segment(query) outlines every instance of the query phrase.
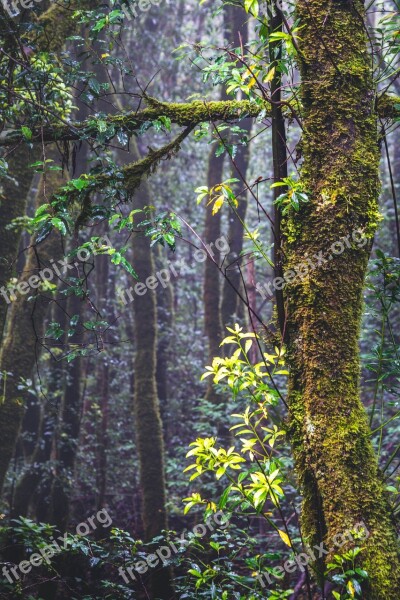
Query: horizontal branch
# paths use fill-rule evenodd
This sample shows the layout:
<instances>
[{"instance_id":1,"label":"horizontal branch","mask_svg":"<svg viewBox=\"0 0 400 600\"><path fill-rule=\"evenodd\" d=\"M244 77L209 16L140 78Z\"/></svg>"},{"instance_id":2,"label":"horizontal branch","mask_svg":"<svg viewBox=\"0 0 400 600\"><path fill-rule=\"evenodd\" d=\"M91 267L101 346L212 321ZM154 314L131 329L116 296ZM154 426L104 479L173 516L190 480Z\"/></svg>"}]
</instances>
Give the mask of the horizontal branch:
<instances>
[{"instance_id":1,"label":"horizontal branch","mask_svg":"<svg viewBox=\"0 0 400 600\"><path fill-rule=\"evenodd\" d=\"M172 123L183 127L194 126L202 122L214 122L219 121L234 122L246 117L255 118L270 105L246 101L196 101L189 103L176 103L160 102L152 98L146 97L148 107L140 111L121 115L113 115L97 119L92 117L85 121L73 123L69 125L56 125L52 127L34 131L30 143L38 142L71 141L83 139L95 139L99 131L98 122L106 123L108 127L113 125L116 129L131 134L139 129L144 123L154 121L162 117L168 117ZM0 145L12 145L24 139L20 131L9 132L0 141Z\"/></svg>"},{"instance_id":2,"label":"horizontal branch","mask_svg":"<svg viewBox=\"0 0 400 600\"><path fill-rule=\"evenodd\" d=\"M142 110L125 114L111 115L99 118L91 117L85 121L59 125L34 131L30 143L55 142L65 142L84 139L89 140L95 140L100 131L98 126L114 127L115 133L110 135L110 139L119 131L131 134L140 129L144 123L154 121L162 117L168 117L172 123L184 127L194 127L202 122L236 122L247 117L256 119L263 111L266 116L270 116L270 103L264 102L258 103L245 100L239 101L234 100L222 101L195 101L188 103L177 103L161 102L153 98L146 96L145 100L148 106ZM400 119L400 97L385 94L377 98L377 108L378 116L382 119ZM6 132L0 139L0 146L10 146L25 140L20 130ZM287 118L293 118L293 111L285 110Z\"/></svg>"}]
</instances>

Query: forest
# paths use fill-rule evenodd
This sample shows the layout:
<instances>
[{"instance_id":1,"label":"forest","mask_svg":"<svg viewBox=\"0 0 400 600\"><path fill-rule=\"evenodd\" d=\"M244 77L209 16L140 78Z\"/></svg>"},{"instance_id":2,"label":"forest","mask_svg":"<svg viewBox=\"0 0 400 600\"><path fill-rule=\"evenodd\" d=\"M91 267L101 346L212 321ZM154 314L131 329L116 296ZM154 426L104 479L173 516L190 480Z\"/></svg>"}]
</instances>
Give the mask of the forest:
<instances>
[{"instance_id":1,"label":"forest","mask_svg":"<svg viewBox=\"0 0 400 600\"><path fill-rule=\"evenodd\" d=\"M400 0L0 0L0 600L361 600L400 600Z\"/></svg>"}]
</instances>

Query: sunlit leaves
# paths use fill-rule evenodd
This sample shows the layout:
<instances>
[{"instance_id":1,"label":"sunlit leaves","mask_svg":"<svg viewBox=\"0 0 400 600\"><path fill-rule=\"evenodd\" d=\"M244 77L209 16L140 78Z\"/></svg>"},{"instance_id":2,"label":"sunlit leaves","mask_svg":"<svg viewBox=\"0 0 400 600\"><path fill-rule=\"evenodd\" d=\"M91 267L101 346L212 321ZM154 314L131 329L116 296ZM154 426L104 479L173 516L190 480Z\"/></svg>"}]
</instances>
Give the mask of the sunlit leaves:
<instances>
[{"instance_id":1,"label":"sunlit leaves","mask_svg":"<svg viewBox=\"0 0 400 600\"><path fill-rule=\"evenodd\" d=\"M229 448L227 452L224 448L215 448L216 438L199 438L190 444L193 448L187 453L186 457L195 456L197 461L185 468L185 472L195 469L196 471L190 478L191 481L206 471L214 471L217 479L220 479L228 469L240 469L240 463L245 462L244 458L234 451L234 447Z\"/></svg>"},{"instance_id":2,"label":"sunlit leaves","mask_svg":"<svg viewBox=\"0 0 400 600\"><path fill-rule=\"evenodd\" d=\"M250 474L251 483L246 487L252 498L255 508L262 508L268 497L276 507L279 503L279 500L285 496L280 484L283 482L283 477L281 476L279 466L277 469L274 462L270 462L264 465L265 471L266 472L260 471Z\"/></svg>"},{"instance_id":3,"label":"sunlit leaves","mask_svg":"<svg viewBox=\"0 0 400 600\"><path fill-rule=\"evenodd\" d=\"M244 7L246 11L247 12L256 17L258 16L259 12L259 5L258 0L244 0Z\"/></svg>"},{"instance_id":4,"label":"sunlit leaves","mask_svg":"<svg viewBox=\"0 0 400 600\"><path fill-rule=\"evenodd\" d=\"M185 471L195 471L191 476L191 481L208 471L213 472L216 479L227 477L230 483L221 496L220 507L226 507L231 496L236 498L235 502L241 502L243 510L251 507L258 513L264 513L264 504L269 501L273 507L278 507L284 496L283 484L284 478L280 460L274 456L278 442L284 438L286 432L274 422L270 423L269 408L277 402L274 390L269 384L272 373L285 374L284 365L284 349L274 348L274 353L263 353L263 361L255 364L250 361L249 354L254 344L261 345L262 341L256 332L246 332L236 323L233 327L227 327L229 335L221 342L221 346L233 346L233 351L226 356L214 357L211 367L207 367L202 379L212 376L214 383L220 384L225 382L235 398L240 392L248 402L244 412L231 414L238 422L230 428L238 442L227 450L218 446L216 437L199 438L191 444L187 457L195 457L195 462L187 467ZM198 497L184 499L192 505L200 502Z\"/></svg>"},{"instance_id":5,"label":"sunlit leaves","mask_svg":"<svg viewBox=\"0 0 400 600\"><path fill-rule=\"evenodd\" d=\"M185 504L184 510L184 514L187 514L192 507L198 505L203 505L207 503L207 501L203 499L199 493L192 493L192 495L182 500Z\"/></svg>"},{"instance_id":6,"label":"sunlit leaves","mask_svg":"<svg viewBox=\"0 0 400 600\"><path fill-rule=\"evenodd\" d=\"M234 207L237 208L238 202L234 193L229 184L238 182L239 180L235 178L231 178L211 188L205 186L201 186L195 189L195 193L198 194L196 200L198 204L206 197L208 198L207 206L213 203L212 210L212 214L214 215L218 213L224 204L225 202Z\"/></svg>"},{"instance_id":7,"label":"sunlit leaves","mask_svg":"<svg viewBox=\"0 0 400 600\"><path fill-rule=\"evenodd\" d=\"M288 375L287 370L283 369L285 349L276 347L274 354L263 353L263 360L255 364L250 364L249 353L254 342L259 338L255 332L243 332L242 328L236 324L234 329L226 327L230 335L221 342L221 346L232 344L238 346L231 355L226 357L214 357L212 365L207 367L201 379L212 376L215 384L225 380L235 396L244 390L249 390L252 401L267 401L273 403L275 398L274 393L266 384L272 375Z\"/></svg>"}]
</instances>

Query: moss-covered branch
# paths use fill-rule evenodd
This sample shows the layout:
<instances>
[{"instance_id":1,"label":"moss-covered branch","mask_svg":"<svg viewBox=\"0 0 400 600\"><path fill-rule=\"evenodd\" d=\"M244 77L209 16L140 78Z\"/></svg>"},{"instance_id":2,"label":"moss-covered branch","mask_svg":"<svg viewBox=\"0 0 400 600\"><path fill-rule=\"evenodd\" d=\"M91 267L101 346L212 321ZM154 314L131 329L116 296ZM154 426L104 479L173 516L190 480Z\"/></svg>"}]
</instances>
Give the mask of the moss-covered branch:
<instances>
[{"instance_id":1,"label":"moss-covered branch","mask_svg":"<svg viewBox=\"0 0 400 600\"><path fill-rule=\"evenodd\" d=\"M123 169L125 184L131 194L139 187L144 177L148 176L155 171L161 160L168 159L178 152L183 141L190 133L194 126L188 126L178 137L168 144L155 151L150 151L148 155L142 160L126 165Z\"/></svg>"},{"instance_id":2,"label":"moss-covered branch","mask_svg":"<svg viewBox=\"0 0 400 600\"><path fill-rule=\"evenodd\" d=\"M178 152L183 141L190 133L193 127L186 127L174 140L157 150L150 150L149 154L143 159L130 163L123 167L120 172L122 176L116 182L115 175L101 173L97 175L91 176L90 185L85 191L83 195L77 190L68 192L70 203L76 199L81 202L82 206L81 212L75 223L76 230L85 225L86 225L91 216L91 195L97 190L101 190L108 185L116 185L121 186L127 190L131 197L137 189L151 173L154 173L161 161L170 158ZM133 147L137 146L134 140ZM134 152L136 158L138 154Z\"/></svg>"},{"instance_id":3,"label":"moss-covered branch","mask_svg":"<svg viewBox=\"0 0 400 600\"><path fill-rule=\"evenodd\" d=\"M144 123L154 121L162 117L170 118L171 123L184 127L195 126L202 122L236 122L246 117L256 118L264 111L266 116L270 116L270 106L268 102L258 104L247 100L237 101L233 100L223 101L195 101L188 103L176 103L162 102L150 97L146 97L147 107L139 111L134 111L124 114L110 115L104 118L98 119L92 117L85 121L66 124L61 123L57 126L34 131L32 136L31 143L37 143L57 141L71 141L83 139L96 139L99 129L99 121L106 125L115 127L115 132L120 131L131 134L140 129ZM377 99L377 115L383 119L400 119L400 97L385 94ZM19 129L7 132L0 140L0 146L11 146L24 139ZM285 110L285 115L289 118L294 117L292 111Z\"/></svg>"},{"instance_id":4,"label":"moss-covered branch","mask_svg":"<svg viewBox=\"0 0 400 600\"><path fill-rule=\"evenodd\" d=\"M194 126L202 122L213 122L218 121L235 122L246 117L256 118L264 110L268 109L268 104L259 104L248 101L196 101L189 103L174 103L162 102L146 97L148 107L140 111L133 111L127 114L113 115L101 119L91 118L86 121L73 123L66 125L61 125L43 129L43 136L41 130L34 131L31 142L70 141L82 139L95 139L98 133L98 121L106 122L108 126L114 125L116 130L122 130L129 134L135 133L144 123L154 121L162 117L168 117L172 123L183 127ZM0 140L0 145L14 145L23 138L19 130L8 134Z\"/></svg>"}]
</instances>

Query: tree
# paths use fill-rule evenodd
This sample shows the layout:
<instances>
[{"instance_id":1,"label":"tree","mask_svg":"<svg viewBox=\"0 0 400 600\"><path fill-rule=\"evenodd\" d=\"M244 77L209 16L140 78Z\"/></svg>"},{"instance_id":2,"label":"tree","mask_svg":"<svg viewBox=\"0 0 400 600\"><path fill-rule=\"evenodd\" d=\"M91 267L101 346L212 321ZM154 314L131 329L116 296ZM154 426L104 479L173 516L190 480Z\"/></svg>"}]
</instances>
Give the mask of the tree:
<instances>
[{"instance_id":1,"label":"tree","mask_svg":"<svg viewBox=\"0 0 400 600\"><path fill-rule=\"evenodd\" d=\"M146 288L144 294L134 299L133 306L135 351L134 366L134 390L133 405L135 421L135 435L140 471L140 481L142 493L142 514L145 540L149 541L167 528L163 430L161 421L156 379L157 337L157 305L155 293ZM146 282L154 273L154 260L149 248L150 244L142 231L133 238L133 258L136 270L141 282ZM174 596L171 581L171 574L169 568L164 568L160 572L152 573L151 580L152 596L168 599ZM148 184L144 182L133 198L133 209L141 211L152 203ZM134 152L139 156L137 147Z\"/></svg>"},{"instance_id":2,"label":"tree","mask_svg":"<svg viewBox=\"0 0 400 600\"><path fill-rule=\"evenodd\" d=\"M62 247L60 237L55 231L38 248L36 244L36 236L31 237L27 258L18 284L22 286L23 294L15 290L15 296L10 295L13 299L7 325L6 335L3 340L1 362L1 368L5 378L6 393L4 401L0 407L0 448L1 452L0 471L0 489L2 488L10 460L13 454L25 410L26 393L21 386L21 382L30 377L41 350L44 334L45 317L51 301L51 296L43 288L47 282L36 275L38 286L29 293L30 288L29 279L51 265L50 261L56 257L62 255ZM47 176L46 183L48 192L57 189L60 184L60 175L58 171L52 171ZM37 209L43 202L43 188L44 184L42 179L37 196Z\"/></svg>"},{"instance_id":3,"label":"tree","mask_svg":"<svg viewBox=\"0 0 400 600\"><path fill-rule=\"evenodd\" d=\"M363 519L370 534L360 559L369 575L370 587L364 597L371 599L395 599L398 594L400 575L397 540L370 438L370 432L359 396L359 357L358 342L362 309L362 293L372 239L378 223L379 163L378 123L376 109L376 94L372 80L371 61L367 48L367 35L363 25L366 10L361 2L333 4L299 0L297 9L302 25L299 59L302 79L303 127L302 149L304 158L301 174L302 185L311 199L297 215L293 212L284 225L286 262L285 272L322 252L325 259L302 281L291 282L287 289L290 366L290 433L304 500L302 521L303 533L307 541L323 540L329 548L335 535ZM361 249L354 244L339 256L329 261L330 248L359 228L369 240Z\"/></svg>"}]
</instances>

